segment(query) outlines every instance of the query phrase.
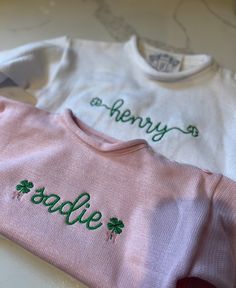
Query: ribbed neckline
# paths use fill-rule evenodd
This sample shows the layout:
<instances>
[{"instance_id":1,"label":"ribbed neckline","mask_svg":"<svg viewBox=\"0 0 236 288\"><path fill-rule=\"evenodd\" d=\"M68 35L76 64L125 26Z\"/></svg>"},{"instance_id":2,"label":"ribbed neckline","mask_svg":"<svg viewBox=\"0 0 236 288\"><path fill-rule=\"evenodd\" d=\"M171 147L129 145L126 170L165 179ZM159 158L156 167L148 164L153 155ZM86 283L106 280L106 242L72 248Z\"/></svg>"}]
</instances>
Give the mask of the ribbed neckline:
<instances>
[{"instance_id":1,"label":"ribbed neckline","mask_svg":"<svg viewBox=\"0 0 236 288\"><path fill-rule=\"evenodd\" d=\"M127 141L121 141L114 138L108 136L90 127L82 121L76 116L73 113L71 109L65 109L63 113L60 115L66 124L69 129L84 143L90 147L97 150L97 151L104 152L118 153L122 154L132 152L148 146L148 143L143 139L138 139Z\"/></svg>"},{"instance_id":2,"label":"ribbed neckline","mask_svg":"<svg viewBox=\"0 0 236 288\"><path fill-rule=\"evenodd\" d=\"M193 76L209 67L213 66L214 61L212 55L202 54L198 54L194 55L182 54L172 53L170 54L175 55L178 57L182 57L183 61L190 62L199 63L188 69L176 72L160 72L156 70L149 64L145 58L141 53L139 49L139 43L148 46L154 51L156 50L159 53L168 53L168 52L158 48L149 45L144 42L140 38L139 40L135 34L126 43L126 50L129 55L143 72L150 78L164 82L172 82L187 78Z\"/></svg>"}]
</instances>

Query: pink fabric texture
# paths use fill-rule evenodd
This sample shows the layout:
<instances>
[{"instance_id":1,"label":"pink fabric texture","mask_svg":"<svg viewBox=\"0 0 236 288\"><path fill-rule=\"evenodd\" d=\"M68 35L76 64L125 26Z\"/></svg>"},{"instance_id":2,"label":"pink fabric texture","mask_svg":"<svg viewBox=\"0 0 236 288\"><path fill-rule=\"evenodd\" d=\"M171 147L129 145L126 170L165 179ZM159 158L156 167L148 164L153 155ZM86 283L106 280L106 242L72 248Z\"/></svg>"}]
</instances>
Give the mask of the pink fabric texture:
<instances>
[{"instance_id":1,"label":"pink fabric texture","mask_svg":"<svg viewBox=\"0 0 236 288\"><path fill-rule=\"evenodd\" d=\"M0 179L1 183L0 198L0 233L45 260L53 264L91 287L106 288L110 287L148 288L152 287L175 288L178 280L187 277L197 277L221 288L235 288L236 235L236 183L221 175L205 172L197 168L172 162L152 150L144 140L136 140L121 142L95 131L84 124L68 110L61 114L51 114L29 105L0 97Z\"/></svg>"}]
</instances>

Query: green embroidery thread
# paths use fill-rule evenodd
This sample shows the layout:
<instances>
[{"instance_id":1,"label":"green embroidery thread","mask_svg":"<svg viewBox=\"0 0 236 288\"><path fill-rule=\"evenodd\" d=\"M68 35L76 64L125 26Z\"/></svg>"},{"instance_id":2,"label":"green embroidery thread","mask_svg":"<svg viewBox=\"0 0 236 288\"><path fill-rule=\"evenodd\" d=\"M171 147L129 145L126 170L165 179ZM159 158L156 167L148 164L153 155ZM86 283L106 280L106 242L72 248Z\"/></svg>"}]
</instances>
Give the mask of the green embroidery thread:
<instances>
[{"instance_id":1,"label":"green embroidery thread","mask_svg":"<svg viewBox=\"0 0 236 288\"><path fill-rule=\"evenodd\" d=\"M99 211L94 211L89 216L85 215L90 207L89 201L91 196L86 192L79 195L73 202L69 201L65 201L56 206L61 200L60 196L56 194L49 194L51 195L44 194L45 190L45 186L41 188L36 190L36 194L31 197L31 202L35 204L43 204L44 206L49 207L48 210L49 213L54 213L58 211L60 214L66 216L65 221L66 225L74 225L75 223L86 224L86 228L90 230L96 230L104 224L99 220L102 218L102 213ZM71 219L75 211L79 210L80 208L84 208L77 216ZM99 222L97 225L92 225L92 222Z\"/></svg>"},{"instance_id":2,"label":"green embroidery thread","mask_svg":"<svg viewBox=\"0 0 236 288\"><path fill-rule=\"evenodd\" d=\"M107 223L107 227L109 231L107 233L107 241L113 239L113 241L114 243L117 235L117 234L121 234L122 232L122 228L124 228L124 224L123 221L119 220L117 219L119 218L114 217L112 218L110 218L110 222Z\"/></svg>"},{"instance_id":3,"label":"green embroidery thread","mask_svg":"<svg viewBox=\"0 0 236 288\"><path fill-rule=\"evenodd\" d=\"M26 193L30 192L30 189L34 187L32 186L34 186L32 182L30 182L27 180L23 180L19 182L21 183L17 185L16 188L20 193Z\"/></svg>"},{"instance_id":4,"label":"green embroidery thread","mask_svg":"<svg viewBox=\"0 0 236 288\"><path fill-rule=\"evenodd\" d=\"M91 106L99 107L103 107L110 111L108 116L112 117L115 116L115 121L118 122L124 122L122 123L128 122L132 125L137 122L139 128L144 129L147 134L153 134L152 138L151 138L153 142L157 142L161 140L165 135L171 131L176 130L184 134L188 134L194 137L198 137L199 131L196 126L190 125L184 130L178 127L173 127L167 128L169 127L161 122L154 124L150 117L144 118L140 116L136 116L132 115L131 109L126 109L123 111L120 110L125 103L123 99L119 99L115 101L111 107L110 107L102 102L102 99L95 97L90 102Z\"/></svg>"},{"instance_id":5,"label":"green embroidery thread","mask_svg":"<svg viewBox=\"0 0 236 288\"><path fill-rule=\"evenodd\" d=\"M35 189L35 194L31 196L31 202L36 205L41 204L48 208L48 212L51 213L59 212L61 215L65 216L65 223L68 225L73 225L77 223L84 224L88 230L95 230L101 227L104 224L100 221L103 215L100 211L94 211L89 215L88 210L90 207L90 194L86 192L82 193L76 197L74 201L66 201L59 203L62 198L58 195L53 193L51 194L45 194L45 187ZM117 234L121 234L124 227L124 223L116 217L112 217L114 218L110 218L110 222L107 223L107 227L109 231L107 233L107 240L111 240L115 241ZM27 180L22 180L16 187L17 192L16 192L13 198L17 197L19 200L20 195L29 193L34 186L35 185ZM80 213L76 215L74 213L76 211Z\"/></svg>"},{"instance_id":6,"label":"green embroidery thread","mask_svg":"<svg viewBox=\"0 0 236 288\"><path fill-rule=\"evenodd\" d=\"M34 186L33 183L28 181L28 180L24 179L26 180L22 180L21 179L20 184L16 185L16 189L18 192L15 191L13 195L13 198L17 198L19 201L23 195L24 194L29 193L31 188L35 187Z\"/></svg>"}]
</instances>

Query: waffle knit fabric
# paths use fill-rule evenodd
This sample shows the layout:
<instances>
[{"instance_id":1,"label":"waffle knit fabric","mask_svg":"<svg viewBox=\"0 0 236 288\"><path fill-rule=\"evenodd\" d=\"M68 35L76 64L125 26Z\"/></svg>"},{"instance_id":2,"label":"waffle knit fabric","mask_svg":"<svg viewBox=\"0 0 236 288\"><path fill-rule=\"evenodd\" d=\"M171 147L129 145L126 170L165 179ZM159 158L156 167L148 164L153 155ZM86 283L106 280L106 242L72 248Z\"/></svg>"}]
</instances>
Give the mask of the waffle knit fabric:
<instances>
[{"instance_id":1,"label":"waffle knit fabric","mask_svg":"<svg viewBox=\"0 0 236 288\"><path fill-rule=\"evenodd\" d=\"M61 114L55 114L43 111L30 105L0 97L0 179L1 183L0 198L0 233L45 260L53 264L91 287L102 288L118 287L141 288L147 287L174 288L178 280L188 276L200 278L220 288L235 288L236 235L236 183L222 175L210 173L191 166L170 161L150 148L145 140L140 139L123 142L107 136L90 128L68 109Z\"/></svg>"}]
</instances>

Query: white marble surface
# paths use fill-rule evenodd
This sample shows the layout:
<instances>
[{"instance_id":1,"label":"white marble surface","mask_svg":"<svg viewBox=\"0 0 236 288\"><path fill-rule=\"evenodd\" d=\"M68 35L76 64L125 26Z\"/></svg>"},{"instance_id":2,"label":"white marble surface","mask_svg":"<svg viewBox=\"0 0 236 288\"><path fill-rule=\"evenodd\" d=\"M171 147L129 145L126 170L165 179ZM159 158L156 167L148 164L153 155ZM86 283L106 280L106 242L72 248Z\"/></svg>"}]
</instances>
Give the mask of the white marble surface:
<instances>
[{"instance_id":1,"label":"white marble surface","mask_svg":"<svg viewBox=\"0 0 236 288\"><path fill-rule=\"evenodd\" d=\"M19 1L7 0L0 0L0 50L7 49L28 42L65 35L72 37L108 41L116 40L120 41L127 40L130 35L135 33L156 45L164 48L189 53L205 53L212 54L220 64L236 72L236 9L235 0L174 0L170 1L162 0L147 0L143 1L135 0L41 0L23 0Z\"/></svg>"},{"instance_id":2,"label":"white marble surface","mask_svg":"<svg viewBox=\"0 0 236 288\"><path fill-rule=\"evenodd\" d=\"M131 34L136 34L153 44L165 49L188 53L203 53L212 54L221 65L236 72L236 5L234 0L174 0L170 1L162 0L52 0L23 0L19 1L7 0L0 0L0 50L12 48L25 43L43 39L66 35L73 37L106 41L123 41L128 39ZM81 288L85 286L52 266L32 255L8 240L0 239L0 287L9 288L18 287L33 288Z\"/></svg>"}]
</instances>

